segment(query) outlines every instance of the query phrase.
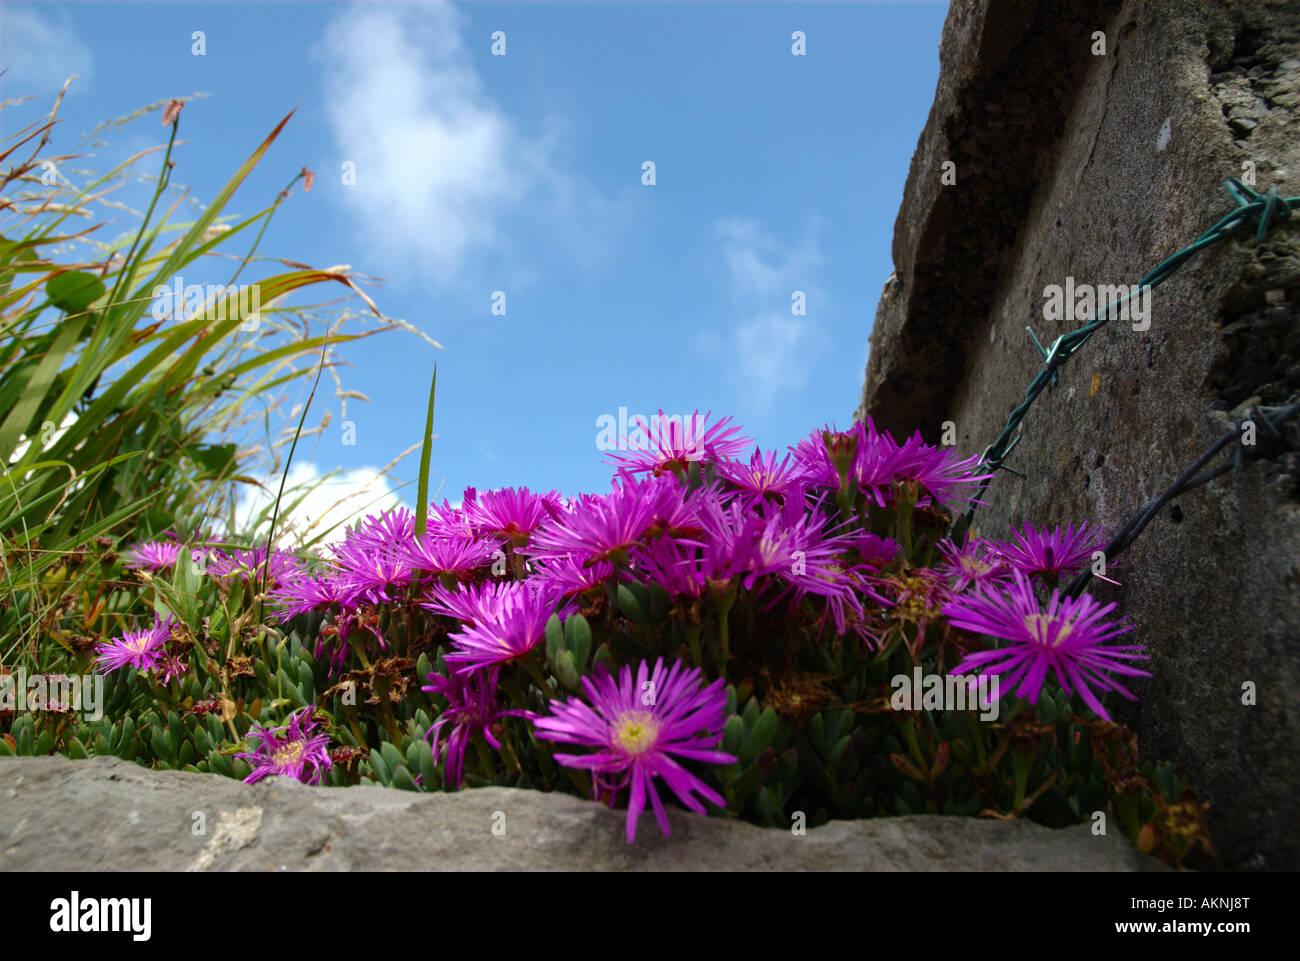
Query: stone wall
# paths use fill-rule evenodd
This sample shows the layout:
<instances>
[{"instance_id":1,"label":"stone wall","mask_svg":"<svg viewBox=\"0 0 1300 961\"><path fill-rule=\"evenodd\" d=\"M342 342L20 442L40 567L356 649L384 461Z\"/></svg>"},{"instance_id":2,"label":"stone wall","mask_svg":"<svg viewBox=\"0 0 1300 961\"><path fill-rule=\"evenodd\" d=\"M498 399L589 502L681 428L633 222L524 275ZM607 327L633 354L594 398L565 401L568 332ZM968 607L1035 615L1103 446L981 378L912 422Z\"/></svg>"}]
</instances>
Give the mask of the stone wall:
<instances>
[{"instance_id":1,"label":"stone wall","mask_svg":"<svg viewBox=\"0 0 1300 961\"><path fill-rule=\"evenodd\" d=\"M1222 181L1254 169L1255 189L1300 195L1300 4L1284 0L1230 3L1201 0L953 0L944 29L936 100L913 158L892 245L895 267L877 309L859 417L938 443L943 421L954 421L962 454L978 454L996 438L1042 361L1024 330L1029 325L1045 346L1083 322L1044 320L1044 288L1051 283L1131 284L1234 208ZM1117 718L1136 728L1144 756L1171 761L1211 805L1211 830L1226 868L1300 868L1300 739L1300 430L1292 425L1281 448L1167 506L1111 573L1123 586L1093 588L1099 599L1117 601L1138 626L1131 636L1148 647L1154 679L1137 681L1138 705L1119 702ZM1059 387L1038 397L1008 464L1028 477L1000 472L977 515L977 534L1006 536L1010 525L1086 519L1114 529L1167 486L1229 426L1229 416L1251 402L1283 403L1300 388L1300 220L1292 217L1261 243L1239 236L1205 250L1152 293L1151 329L1140 332L1118 319L1104 328L1061 370ZM956 184L942 183L942 163L953 160ZM1255 706L1241 703L1247 680L1257 689ZM1105 33L1105 55L1092 52L1097 30Z\"/></svg>"},{"instance_id":2,"label":"stone wall","mask_svg":"<svg viewBox=\"0 0 1300 961\"><path fill-rule=\"evenodd\" d=\"M53 871L1018 871L1120 872L1169 870L1115 832L1096 838L1087 824L1055 831L1029 822L931 816L834 821L799 835L718 816L702 817L667 804L672 836L663 836L652 813L643 813L634 845L626 842L626 812L568 795L497 787L423 794L382 787L312 788L286 777L272 777L251 786L221 775L151 770L110 756L77 761L58 757L0 758L0 872Z\"/></svg>"}]
</instances>

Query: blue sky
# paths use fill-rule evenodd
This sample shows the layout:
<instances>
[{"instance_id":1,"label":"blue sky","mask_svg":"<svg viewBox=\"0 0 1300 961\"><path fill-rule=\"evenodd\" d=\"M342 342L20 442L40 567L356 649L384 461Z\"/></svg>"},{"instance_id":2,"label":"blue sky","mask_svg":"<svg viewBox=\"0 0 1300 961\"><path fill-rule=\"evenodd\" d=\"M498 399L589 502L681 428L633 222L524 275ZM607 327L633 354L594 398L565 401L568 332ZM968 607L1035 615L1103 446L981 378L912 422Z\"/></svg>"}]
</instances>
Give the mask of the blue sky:
<instances>
[{"instance_id":1,"label":"blue sky","mask_svg":"<svg viewBox=\"0 0 1300 961\"><path fill-rule=\"evenodd\" d=\"M601 415L706 412L733 416L762 447L783 449L826 421L847 425L858 400L876 302L891 269L890 242L907 170L935 90L944 3L119 3L4 3L0 13L2 98L35 97L2 113L9 133L45 113L66 75L79 74L62 109L56 148L73 150L96 124L168 97L206 94L183 108L174 180L206 202L288 111L298 111L229 208L242 215L261 210L304 164L317 175L310 194L296 189L267 232L262 251L323 267L340 264L386 281L369 292L386 314L416 324L443 349L400 331L345 347L344 385L370 398L346 403L357 443L343 444L341 399L318 394L309 423L330 408L333 423L305 453L301 476L342 467L341 483L356 483L419 439L432 364L439 374L433 489L455 500L462 488L520 485L569 493L608 489L610 470L596 444ZM101 171L128 153L165 141L167 132L155 112L107 134L90 166ZM419 462L414 454L393 471L399 481L413 479ZM493 31L505 32L505 56L492 55ZM793 32L805 33L806 55L792 55ZM806 315L791 313L794 291L806 296ZM505 293L505 316L491 313L495 291ZM192 53L194 30L204 33L205 55ZM654 162L655 185L643 184L644 162ZM344 184L343 163L355 163L355 184Z\"/></svg>"}]
</instances>

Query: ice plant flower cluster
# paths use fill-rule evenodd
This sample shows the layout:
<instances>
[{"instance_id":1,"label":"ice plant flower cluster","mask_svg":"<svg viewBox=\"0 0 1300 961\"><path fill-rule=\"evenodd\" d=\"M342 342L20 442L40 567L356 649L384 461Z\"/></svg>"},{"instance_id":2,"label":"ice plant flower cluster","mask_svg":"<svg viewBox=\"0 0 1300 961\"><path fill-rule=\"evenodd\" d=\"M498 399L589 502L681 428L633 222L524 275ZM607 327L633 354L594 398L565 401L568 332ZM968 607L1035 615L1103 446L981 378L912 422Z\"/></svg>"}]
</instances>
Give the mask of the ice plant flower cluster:
<instances>
[{"instance_id":1,"label":"ice plant flower cluster","mask_svg":"<svg viewBox=\"0 0 1300 961\"><path fill-rule=\"evenodd\" d=\"M207 571L212 577L223 578L236 577L246 582L260 582L264 575L268 586L274 587L295 580L303 574L302 563L289 552L281 549L268 550L265 544L252 549L214 550L207 559Z\"/></svg>"},{"instance_id":2,"label":"ice plant flower cluster","mask_svg":"<svg viewBox=\"0 0 1300 961\"><path fill-rule=\"evenodd\" d=\"M128 665L162 680L154 688L170 713L149 730L149 740L188 760L167 738L202 718L208 767L254 781L275 772L322 785L376 782L418 791L495 784L580 792L625 809L628 842L647 807L667 834L669 802L703 815L711 806L764 825L786 825L797 810L823 820L890 813L1023 814L1032 803L1046 823L1068 823L1073 811L1105 809L1094 775L1062 778L1047 744L1083 743L1084 731L1062 725L1109 722L1103 695L1135 696L1120 679L1144 677L1141 646L1118 641L1132 629L1092 596L1062 597L1059 579L1092 568L1105 534L1085 524L1038 528L1027 523L1004 540L956 523L983 479L978 460L927 444L919 433L901 442L866 419L841 432L827 425L782 451L753 448L729 418L676 423L662 416L609 459L614 469L608 491L572 496L520 487L465 491L459 503L429 504L422 520L406 507L363 518L316 556L283 548L192 545L206 554L203 621L171 639L170 622L99 644L97 661L109 672ZM999 677L1011 716L993 726L961 706L898 708L889 693L893 680L947 674ZM161 541L138 544L125 561L156 572L149 583L171 610L192 606L193 570L166 580L184 544ZM238 753L208 748L231 730L254 746ZM281 727L250 729L246 705L256 718L284 717ZM250 626L264 604L279 626ZM940 711L923 725L912 714L919 709ZM1069 756L1091 764L1087 746Z\"/></svg>"}]
</instances>

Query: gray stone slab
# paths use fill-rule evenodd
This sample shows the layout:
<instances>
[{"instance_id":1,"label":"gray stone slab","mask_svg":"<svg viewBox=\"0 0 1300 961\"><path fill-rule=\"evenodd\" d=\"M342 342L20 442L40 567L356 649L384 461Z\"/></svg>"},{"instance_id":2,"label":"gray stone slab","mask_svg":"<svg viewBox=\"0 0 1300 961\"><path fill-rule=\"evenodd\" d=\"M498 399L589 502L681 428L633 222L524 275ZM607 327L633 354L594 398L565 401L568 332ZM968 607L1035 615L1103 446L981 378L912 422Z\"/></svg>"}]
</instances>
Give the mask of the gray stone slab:
<instances>
[{"instance_id":1,"label":"gray stone slab","mask_svg":"<svg viewBox=\"0 0 1300 961\"><path fill-rule=\"evenodd\" d=\"M1054 831L1028 822L926 816L834 822L799 835L719 817L703 817L669 806L672 836L662 837L651 813L643 814L635 844L625 842L625 814L573 796L503 788L472 789L450 794L419 794L377 787L315 788L281 777L250 785L216 775L151 770L110 757L74 761L60 757L0 759L0 871L348 871L1129 871L1165 869L1163 864L1138 854L1122 836L1094 837L1086 826ZM201 812L206 834L193 833ZM504 836L492 832L504 820Z\"/></svg>"}]
</instances>

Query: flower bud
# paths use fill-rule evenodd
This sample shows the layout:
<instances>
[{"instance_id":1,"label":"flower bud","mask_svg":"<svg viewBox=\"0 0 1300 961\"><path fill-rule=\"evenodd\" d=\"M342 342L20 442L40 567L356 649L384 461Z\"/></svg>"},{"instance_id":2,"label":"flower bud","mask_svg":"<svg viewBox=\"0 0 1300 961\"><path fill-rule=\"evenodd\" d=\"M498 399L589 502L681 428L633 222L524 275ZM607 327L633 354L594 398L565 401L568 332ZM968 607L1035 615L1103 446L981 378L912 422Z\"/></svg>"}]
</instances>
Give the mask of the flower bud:
<instances>
[{"instance_id":1,"label":"flower bud","mask_svg":"<svg viewBox=\"0 0 1300 961\"><path fill-rule=\"evenodd\" d=\"M848 476L856 456L859 440L858 431L836 432L825 430L823 434L823 441L826 447L831 461L839 477L840 490L846 490L848 483Z\"/></svg>"}]
</instances>

